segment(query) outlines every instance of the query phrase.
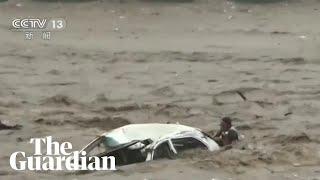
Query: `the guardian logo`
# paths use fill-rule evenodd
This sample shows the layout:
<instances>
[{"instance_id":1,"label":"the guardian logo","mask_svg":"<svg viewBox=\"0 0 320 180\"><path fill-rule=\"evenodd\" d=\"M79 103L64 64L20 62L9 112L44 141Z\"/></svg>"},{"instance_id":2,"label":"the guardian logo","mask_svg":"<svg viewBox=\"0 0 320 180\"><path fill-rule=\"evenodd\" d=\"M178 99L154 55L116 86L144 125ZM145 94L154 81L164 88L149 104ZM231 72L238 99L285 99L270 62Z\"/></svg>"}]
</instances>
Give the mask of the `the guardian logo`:
<instances>
[{"instance_id":1,"label":"the guardian logo","mask_svg":"<svg viewBox=\"0 0 320 180\"><path fill-rule=\"evenodd\" d=\"M29 18L21 19L17 18L19 19L14 19L12 22L12 26L16 29L26 29L30 30L35 29L45 29L48 21L47 19L33 18Z\"/></svg>"},{"instance_id":2,"label":"the guardian logo","mask_svg":"<svg viewBox=\"0 0 320 180\"><path fill-rule=\"evenodd\" d=\"M10 164L11 168L18 171L25 170L37 171L41 170L45 171L52 170L50 171L72 170L70 171L79 170L116 170L115 163L116 165L116 161L114 156L105 156L101 157L93 156L87 156L86 151L72 151L72 145L70 142L66 142L60 143L56 141L53 141L51 136L44 138L34 138L30 139L30 143L34 145L35 150L33 154L29 156L23 151L18 151L11 154L10 159ZM47 146L44 152L43 146Z\"/></svg>"}]
</instances>

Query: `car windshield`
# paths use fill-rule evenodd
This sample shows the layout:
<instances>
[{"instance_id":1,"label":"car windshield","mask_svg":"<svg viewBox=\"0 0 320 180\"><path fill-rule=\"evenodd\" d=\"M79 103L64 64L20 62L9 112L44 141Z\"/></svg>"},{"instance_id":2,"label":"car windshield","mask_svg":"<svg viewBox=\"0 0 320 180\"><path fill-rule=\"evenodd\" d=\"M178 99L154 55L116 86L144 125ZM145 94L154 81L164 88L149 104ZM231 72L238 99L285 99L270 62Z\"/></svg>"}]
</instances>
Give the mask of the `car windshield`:
<instances>
[{"instance_id":1,"label":"car windshield","mask_svg":"<svg viewBox=\"0 0 320 180\"><path fill-rule=\"evenodd\" d=\"M89 156L94 155L94 156L102 153L111 151L115 148L120 145L114 138L110 137L101 136L91 143L85 150Z\"/></svg>"},{"instance_id":2,"label":"car windshield","mask_svg":"<svg viewBox=\"0 0 320 180\"><path fill-rule=\"evenodd\" d=\"M118 141L117 142L114 138L110 137L107 137L103 136L102 139L103 139L102 142L107 149L116 147L116 146L120 145Z\"/></svg>"}]
</instances>

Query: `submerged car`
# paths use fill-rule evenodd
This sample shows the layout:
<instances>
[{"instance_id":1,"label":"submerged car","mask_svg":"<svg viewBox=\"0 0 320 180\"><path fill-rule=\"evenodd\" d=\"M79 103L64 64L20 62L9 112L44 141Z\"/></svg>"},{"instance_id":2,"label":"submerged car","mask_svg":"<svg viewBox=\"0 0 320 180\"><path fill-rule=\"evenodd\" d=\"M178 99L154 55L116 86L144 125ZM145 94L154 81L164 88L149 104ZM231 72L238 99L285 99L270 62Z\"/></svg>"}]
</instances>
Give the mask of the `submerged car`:
<instances>
[{"instance_id":1,"label":"submerged car","mask_svg":"<svg viewBox=\"0 0 320 180\"><path fill-rule=\"evenodd\" d=\"M218 144L205 133L200 130L199 129L183 125L175 124L154 124L131 124L112 130L101 135L92 141L81 150L86 152L86 157L95 156L99 157L110 156L115 156L117 166L165 158L173 159L177 154L189 149L202 148L212 151L219 150Z\"/></svg>"}]
</instances>

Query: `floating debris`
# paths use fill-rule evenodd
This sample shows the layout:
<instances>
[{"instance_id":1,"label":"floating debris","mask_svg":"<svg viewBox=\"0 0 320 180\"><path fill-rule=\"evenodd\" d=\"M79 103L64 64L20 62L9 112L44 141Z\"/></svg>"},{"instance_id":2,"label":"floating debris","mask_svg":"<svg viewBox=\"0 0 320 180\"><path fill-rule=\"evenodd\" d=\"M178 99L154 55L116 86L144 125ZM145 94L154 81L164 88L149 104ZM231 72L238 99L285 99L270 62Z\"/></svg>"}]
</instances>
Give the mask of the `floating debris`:
<instances>
[{"instance_id":1,"label":"floating debris","mask_svg":"<svg viewBox=\"0 0 320 180\"><path fill-rule=\"evenodd\" d=\"M20 130L22 127L22 125L17 125L19 124L13 125L7 125L3 123L0 121L0 130L9 130L7 129L16 130Z\"/></svg>"}]
</instances>

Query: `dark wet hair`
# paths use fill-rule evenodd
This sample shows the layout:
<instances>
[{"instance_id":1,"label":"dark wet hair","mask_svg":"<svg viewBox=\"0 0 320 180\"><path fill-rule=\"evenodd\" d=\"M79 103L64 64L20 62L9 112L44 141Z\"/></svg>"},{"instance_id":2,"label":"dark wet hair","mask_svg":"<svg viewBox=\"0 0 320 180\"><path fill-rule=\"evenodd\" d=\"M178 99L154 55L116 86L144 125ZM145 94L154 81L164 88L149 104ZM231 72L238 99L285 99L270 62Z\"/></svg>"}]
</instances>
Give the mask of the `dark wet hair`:
<instances>
[{"instance_id":1,"label":"dark wet hair","mask_svg":"<svg viewBox=\"0 0 320 180\"><path fill-rule=\"evenodd\" d=\"M223 116L222 121L231 126L232 124L232 119L229 117L224 117Z\"/></svg>"}]
</instances>

